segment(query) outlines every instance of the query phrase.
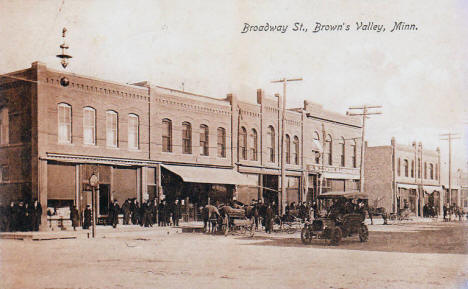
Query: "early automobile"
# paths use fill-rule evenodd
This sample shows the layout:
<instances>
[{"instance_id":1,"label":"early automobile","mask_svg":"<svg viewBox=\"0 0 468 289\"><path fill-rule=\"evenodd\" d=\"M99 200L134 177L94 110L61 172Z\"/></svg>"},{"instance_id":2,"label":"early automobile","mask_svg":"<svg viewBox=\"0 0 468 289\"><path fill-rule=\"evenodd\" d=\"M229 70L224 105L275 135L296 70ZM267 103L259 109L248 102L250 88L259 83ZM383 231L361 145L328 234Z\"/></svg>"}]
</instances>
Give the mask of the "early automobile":
<instances>
[{"instance_id":1,"label":"early automobile","mask_svg":"<svg viewBox=\"0 0 468 289\"><path fill-rule=\"evenodd\" d=\"M301 232L301 239L304 244L310 244L313 239L328 239L331 245L338 245L342 238L349 237L357 234L361 242L367 242L369 234L367 226L364 222L365 218L365 202L368 198L365 193L355 192L327 192L318 197L321 207L328 207L326 214L315 219L311 222L306 222Z\"/></svg>"}]
</instances>

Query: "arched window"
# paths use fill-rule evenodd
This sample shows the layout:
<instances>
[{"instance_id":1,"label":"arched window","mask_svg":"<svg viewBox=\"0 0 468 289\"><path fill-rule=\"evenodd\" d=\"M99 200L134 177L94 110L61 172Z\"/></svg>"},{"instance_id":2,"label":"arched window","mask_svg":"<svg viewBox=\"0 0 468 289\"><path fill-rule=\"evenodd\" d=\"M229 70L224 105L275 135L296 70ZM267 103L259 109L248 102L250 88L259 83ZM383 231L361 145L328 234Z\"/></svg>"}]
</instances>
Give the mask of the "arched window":
<instances>
[{"instance_id":1,"label":"arched window","mask_svg":"<svg viewBox=\"0 0 468 289\"><path fill-rule=\"evenodd\" d=\"M353 140L352 145L351 143L352 149L352 162L353 168L357 168L357 145L356 140Z\"/></svg>"},{"instance_id":2,"label":"arched window","mask_svg":"<svg viewBox=\"0 0 468 289\"><path fill-rule=\"evenodd\" d=\"M397 167L397 175L400 176L401 176L401 160L402 159L398 158Z\"/></svg>"},{"instance_id":3,"label":"arched window","mask_svg":"<svg viewBox=\"0 0 468 289\"><path fill-rule=\"evenodd\" d=\"M246 127L241 127L239 134L239 144L240 156L242 160L246 160L247 158L247 132L245 128Z\"/></svg>"},{"instance_id":4,"label":"arched window","mask_svg":"<svg viewBox=\"0 0 468 289\"><path fill-rule=\"evenodd\" d=\"M128 117L128 147L131 149L138 149L139 147L139 117L135 114L129 114Z\"/></svg>"},{"instance_id":5,"label":"arched window","mask_svg":"<svg viewBox=\"0 0 468 289\"><path fill-rule=\"evenodd\" d=\"M200 124L200 154L206 156L210 155L209 154L209 130L207 125L202 124L201 126Z\"/></svg>"},{"instance_id":6,"label":"arched window","mask_svg":"<svg viewBox=\"0 0 468 289\"><path fill-rule=\"evenodd\" d=\"M320 136L318 132L316 130L313 135L314 144L314 148L315 147L313 151L314 155L315 162L316 164L320 164L321 157L321 153L323 153L319 150L321 146L320 143Z\"/></svg>"},{"instance_id":7,"label":"arched window","mask_svg":"<svg viewBox=\"0 0 468 289\"><path fill-rule=\"evenodd\" d=\"M439 178L438 164L435 164L435 179L438 180Z\"/></svg>"},{"instance_id":8,"label":"arched window","mask_svg":"<svg viewBox=\"0 0 468 289\"><path fill-rule=\"evenodd\" d=\"M405 177L408 177L409 175L409 166L408 161L406 158L404 161L404 169Z\"/></svg>"},{"instance_id":9,"label":"arched window","mask_svg":"<svg viewBox=\"0 0 468 289\"><path fill-rule=\"evenodd\" d=\"M218 128L217 129L217 153L218 157L226 157L226 149L225 151L226 145L226 136L225 129L221 127L220 127Z\"/></svg>"},{"instance_id":10,"label":"arched window","mask_svg":"<svg viewBox=\"0 0 468 289\"><path fill-rule=\"evenodd\" d=\"M162 122L162 151L165 152L172 152L172 121L168 119L163 119Z\"/></svg>"},{"instance_id":11,"label":"arched window","mask_svg":"<svg viewBox=\"0 0 468 289\"><path fill-rule=\"evenodd\" d=\"M61 102L58 106L58 139L59 143L72 143L72 125L71 106ZM3 120L5 119L5 113L6 109L2 109L2 116L0 120L2 123L2 128L0 132L1 136L1 143L4 144L5 133L8 130L3 129L4 124Z\"/></svg>"},{"instance_id":12,"label":"arched window","mask_svg":"<svg viewBox=\"0 0 468 289\"><path fill-rule=\"evenodd\" d=\"M434 166L431 162L430 165L430 167L429 172L430 170L429 176L430 174L430 179L433 180L434 178Z\"/></svg>"},{"instance_id":13,"label":"arched window","mask_svg":"<svg viewBox=\"0 0 468 289\"><path fill-rule=\"evenodd\" d=\"M266 138L267 146L267 151L269 155L269 161L271 162L275 162L275 131L273 127L274 126L269 126L267 130L267 140Z\"/></svg>"},{"instance_id":14,"label":"arched window","mask_svg":"<svg viewBox=\"0 0 468 289\"><path fill-rule=\"evenodd\" d=\"M340 162L342 167L345 167L345 138L343 137L342 136L340 140L341 154L341 162Z\"/></svg>"},{"instance_id":15,"label":"arched window","mask_svg":"<svg viewBox=\"0 0 468 289\"><path fill-rule=\"evenodd\" d=\"M290 157L291 151L291 143L290 136L287 134L286 133L285 140L285 146L286 148L285 153L286 163L289 164L291 163Z\"/></svg>"},{"instance_id":16,"label":"arched window","mask_svg":"<svg viewBox=\"0 0 468 289\"><path fill-rule=\"evenodd\" d=\"M258 137L257 133L255 129L252 129L251 132L251 138L250 157L251 160L256 161L258 160L257 154L258 142Z\"/></svg>"},{"instance_id":17,"label":"arched window","mask_svg":"<svg viewBox=\"0 0 468 289\"><path fill-rule=\"evenodd\" d=\"M182 125L182 153L185 154L191 154L192 152L192 133L191 124L188 122L183 122Z\"/></svg>"},{"instance_id":18,"label":"arched window","mask_svg":"<svg viewBox=\"0 0 468 289\"><path fill-rule=\"evenodd\" d=\"M424 162L424 179L427 179L427 162Z\"/></svg>"},{"instance_id":19,"label":"arched window","mask_svg":"<svg viewBox=\"0 0 468 289\"><path fill-rule=\"evenodd\" d=\"M95 145L96 143L96 132L95 113L95 109L90 107L85 107L83 110L83 143L86 144L91 145Z\"/></svg>"},{"instance_id":20,"label":"arched window","mask_svg":"<svg viewBox=\"0 0 468 289\"><path fill-rule=\"evenodd\" d=\"M294 162L297 166L299 163L299 140L297 136L294 136L294 141L293 139L294 146L294 150L293 154L294 160Z\"/></svg>"},{"instance_id":21,"label":"arched window","mask_svg":"<svg viewBox=\"0 0 468 289\"><path fill-rule=\"evenodd\" d=\"M333 143L331 135L330 134L326 136L325 143L325 158L327 161L329 166L333 164L332 157L332 147Z\"/></svg>"},{"instance_id":22,"label":"arched window","mask_svg":"<svg viewBox=\"0 0 468 289\"><path fill-rule=\"evenodd\" d=\"M412 160L411 163L411 176L413 179L414 175L415 170L413 169L415 169L414 164L414 160Z\"/></svg>"},{"instance_id":23,"label":"arched window","mask_svg":"<svg viewBox=\"0 0 468 289\"><path fill-rule=\"evenodd\" d=\"M118 114L114 111L107 111L106 114L106 145L109 147L117 147L118 139Z\"/></svg>"}]
</instances>

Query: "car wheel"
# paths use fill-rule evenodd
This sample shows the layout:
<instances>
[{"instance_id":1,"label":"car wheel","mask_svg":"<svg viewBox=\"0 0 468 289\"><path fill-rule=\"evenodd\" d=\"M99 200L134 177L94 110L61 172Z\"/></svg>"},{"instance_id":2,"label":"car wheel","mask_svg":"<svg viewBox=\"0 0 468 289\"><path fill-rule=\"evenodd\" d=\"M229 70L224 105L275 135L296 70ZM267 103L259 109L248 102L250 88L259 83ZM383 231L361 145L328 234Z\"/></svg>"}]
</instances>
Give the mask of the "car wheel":
<instances>
[{"instance_id":1,"label":"car wheel","mask_svg":"<svg viewBox=\"0 0 468 289\"><path fill-rule=\"evenodd\" d=\"M368 240L368 238L369 234L367 226L365 224L361 224L361 226L359 230L359 238L361 242L367 242Z\"/></svg>"},{"instance_id":2,"label":"car wheel","mask_svg":"<svg viewBox=\"0 0 468 289\"><path fill-rule=\"evenodd\" d=\"M333 231L331 236L330 243L331 245L335 245L335 246L339 245L340 242L342 238L342 231L340 227L336 227Z\"/></svg>"}]
</instances>

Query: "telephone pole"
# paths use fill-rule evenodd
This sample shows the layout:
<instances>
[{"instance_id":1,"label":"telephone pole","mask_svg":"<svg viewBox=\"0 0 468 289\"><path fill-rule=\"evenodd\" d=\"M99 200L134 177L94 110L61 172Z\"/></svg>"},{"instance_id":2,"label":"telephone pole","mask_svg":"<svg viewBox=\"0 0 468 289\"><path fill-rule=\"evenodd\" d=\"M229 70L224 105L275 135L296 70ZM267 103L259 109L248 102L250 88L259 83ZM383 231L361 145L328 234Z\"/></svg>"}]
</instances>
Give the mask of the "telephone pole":
<instances>
[{"instance_id":1,"label":"telephone pole","mask_svg":"<svg viewBox=\"0 0 468 289\"><path fill-rule=\"evenodd\" d=\"M361 147L360 170L360 192L364 192L364 169L365 163L364 159L365 149L365 129L366 119L367 119L369 115L373 115L382 114L382 112L372 112L368 109L382 108L382 106L372 106L362 105L364 106L356 107L349 107L350 110L361 110L361 112L359 113L353 113L347 112L348 117L349 116L362 116L362 126L361 143Z\"/></svg>"},{"instance_id":2,"label":"telephone pole","mask_svg":"<svg viewBox=\"0 0 468 289\"><path fill-rule=\"evenodd\" d=\"M460 136L457 134L450 132L449 133L441 134L440 135L442 138L439 140L448 140L449 148L449 206L453 205L452 204L451 195L452 197L452 181L451 183L452 177L452 162L451 164L452 158L452 140L456 139L460 139Z\"/></svg>"},{"instance_id":3,"label":"telephone pole","mask_svg":"<svg viewBox=\"0 0 468 289\"><path fill-rule=\"evenodd\" d=\"M304 79L300 78L288 79L284 78L279 80L271 81L273 83L283 83L283 90L282 109L282 113L281 146L281 200L280 198L281 205L278 204L279 211L282 215L285 209L286 203L286 186L285 182L286 178L285 169L285 147L284 149L285 143L285 129L286 107L286 90L287 82L297 81L301 81Z\"/></svg>"}]
</instances>

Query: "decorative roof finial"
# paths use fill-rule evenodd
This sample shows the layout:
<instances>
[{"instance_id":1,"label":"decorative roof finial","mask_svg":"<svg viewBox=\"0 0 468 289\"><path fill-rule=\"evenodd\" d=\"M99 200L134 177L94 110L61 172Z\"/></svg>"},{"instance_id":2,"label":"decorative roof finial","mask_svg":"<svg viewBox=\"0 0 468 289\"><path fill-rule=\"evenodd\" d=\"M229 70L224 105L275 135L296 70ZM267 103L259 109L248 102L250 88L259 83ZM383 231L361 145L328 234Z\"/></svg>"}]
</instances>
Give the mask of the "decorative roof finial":
<instances>
[{"instance_id":1,"label":"decorative roof finial","mask_svg":"<svg viewBox=\"0 0 468 289\"><path fill-rule=\"evenodd\" d=\"M67 67L68 63L68 59L72 58L72 56L65 53L65 50L70 48L69 47L66 43L65 40L67 29L64 27L62 30L62 34L63 42L60 46L62 53L55 56L62 59L61 62L61 64L64 69Z\"/></svg>"}]
</instances>

